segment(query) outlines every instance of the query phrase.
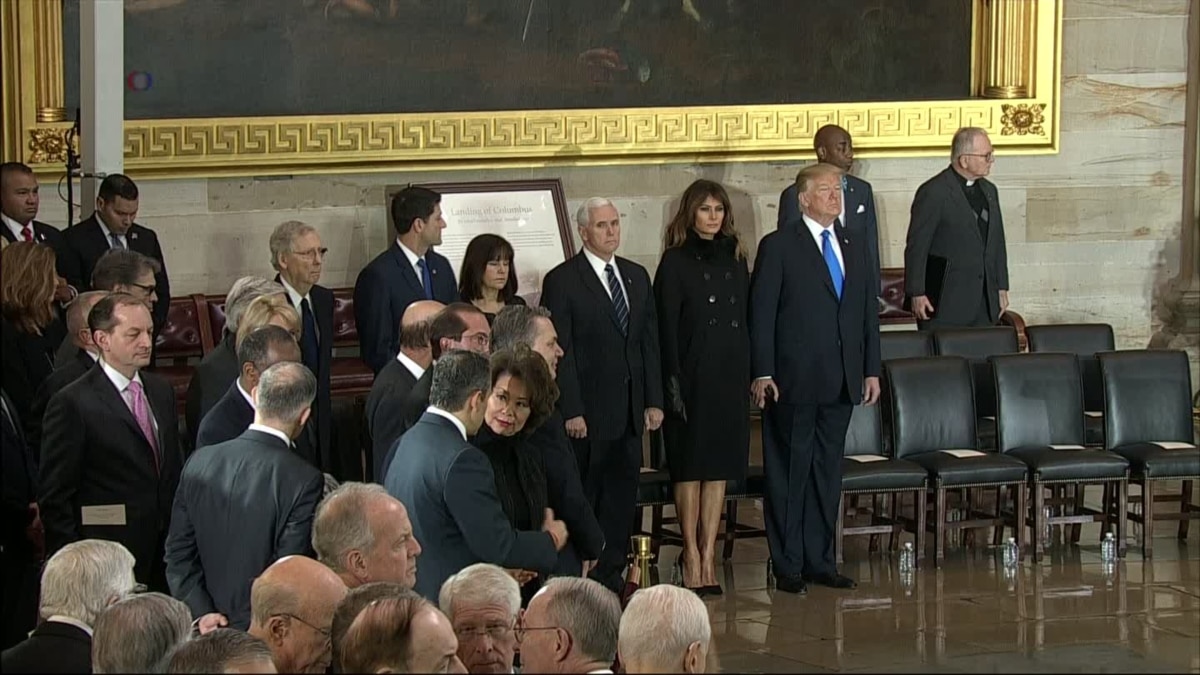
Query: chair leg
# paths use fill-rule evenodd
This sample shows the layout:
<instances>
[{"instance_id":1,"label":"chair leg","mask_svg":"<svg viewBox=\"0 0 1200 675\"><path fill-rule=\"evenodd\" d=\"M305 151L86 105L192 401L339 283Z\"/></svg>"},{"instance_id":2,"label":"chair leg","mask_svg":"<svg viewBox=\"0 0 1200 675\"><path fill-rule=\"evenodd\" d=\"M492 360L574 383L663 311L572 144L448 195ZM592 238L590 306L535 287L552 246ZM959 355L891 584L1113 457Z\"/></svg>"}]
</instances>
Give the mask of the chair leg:
<instances>
[{"instance_id":1,"label":"chair leg","mask_svg":"<svg viewBox=\"0 0 1200 675\"><path fill-rule=\"evenodd\" d=\"M925 556L927 501L928 493L926 488L923 487L919 490L915 491L914 498L914 512L916 524L915 538L916 560L919 567Z\"/></svg>"},{"instance_id":2,"label":"chair leg","mask_svg":"<svg viewBox=\"0 0 1200 675\"><path fill-rule=\"evenodd\" d=\"M1045 552L1043 539L1040 534L1046 526L1043 511L1045 499L1044 488L1040 481L1035 477L1032 483L1033 494L1032 537L1033 560L1036 564L1041 562Z\"/></svg>"},{"instance_id":3,"label":"chair leg","mask_svg":"<svg viewBox=\"0 0 1200 675\"><path fill-rule=\"evenodd\" d=\"M936 488L935 525L935 566L940 567L945 556L946 524L946 508L947 490L939 484Z\"/></svg>"},{"instance_id":4,"label":"chair leg","mask_svg":"<svg viewBox=\"0 0 1200 675\"><path fill-rule=\"evenodd\" d=\"M1102 508L1103 520L1101 521L1102 527L1100 534L1100 539L1103 540L1105 533L1112 530L1112 526L1113 514L1111 505L1113 486L1113 482L1107 482L1103 484Z\"/></svg>"},{"instance_id":5,"label":"chair leg","mask_svg":"<svg viewBox=\"0 0 1200 675\"><path fill-rule=\"evenodd\" d=\"M1025 529L1023 526L1023 522L1028 506L1027 494L1028 490L1027 483L1023 482L1016 485L1017 501L1014 517L1014 524L1015 536L1020 558L1023 558L1026 544L1025 537Z\"/></svg>"},{"instance_id":6,"label":"chair leg","mask_svg":"<svg viewBox=\"0 0 1200 675\"><path fill-rule=\"evenodd\" d=\"M1128 521L1126 507L1128 500L1128 480L1126 478L1117 482L1116 489L1118 503L1122 506L1116 513L1116 523L1117 531L1116 535L1119 558L1125 558L1126 554L1128 533Z\"/></svg>"},{"instance_id":7,"label":"chair leg","mask_svg":"<svg viewBox=\"0 0 1200 675\"><path fill-rule=\"evenodd\" d=\"M996 506L996 512L998 516L1002 513L1006 498L1006 493L1011 498L1011 490L1004 486L996 487L996 496L995 500ZM992 542L994 546L999 546L1003 543L1004 525L993 528L993 535Z\"/></svg>"},{"instance_id":8,"label":"chair leg","mask_svg":"<svg viewBox=\"0 0 1200 675\"><path fill-rule=\"evenodd\" d=\"M1141 493L1142 497L1143 525L1143 554L1144 558L1152 558L1153 538L1153 518L1154 514L1155 494L1154 481L1147 478L1143 480Z\"/></svg>"},{"instance_id":9,"label":"chair leg","mask_svg":"<svg viewBox=\"0 0 1200 675\"><path fill-rule=\"evenodd\" d=\"M1078 515L1083 511L1085 494L1086 488L1086 484L1080 483L1073 486L1074 496L1074 509L1071 515ZM1073 544L1078 544L1081 534L1081 523L1074 523L1071 527L1071 540Z\"/></svg>"},{"instance_id":10,"label":"chair leg","mask_svg":"<svg viewBox=\"0 0 1200 675\"><path fill-rule=\"evenodd\" d=\"M973 519L973 512L975 509L974 499L975 489L971 488L965 488L964 493L965 512L961 520L969 520ZM962 545L965 549L974 547L975 533L975 529L971 528L958 531L962 533Z\"/></svg>"},{"instance_id":11,"label":"chair leg","mask_svg":"<svg viewBox=\"0 0 1200 675\"><path fill-rule=\"evenodd\" d=\"M1187 540L1190 519L1189 518L1189 508L1191 503L1193 487L1193 480L1183 480L1181 487L1181 492L1180 507L1181 519L1178 528L1178 532L1177 536L1179 540Z\"/></svg>"},{"instance_id":12,"label":"chair leg","mask_svg":"<svg viewBox=\"0 0 1200 675\"><path fill-rule=\"evenodd\" d=\"M727 501L726 516L726 527L725 540L723 546L723 561L729 561L732 557L734 546L737 536L737 528L738 524L737 517L738 506L737 499L731 499Z\"/></svg>"},{"instance_id":13,"label":"chair leg","mask_svg":"<svg viewBox=\"0 0 1200 675\"><path fill-rule=\"evenodd\" d=\"M889 550L894 552L899 549L899 535L902 531L902 527L899 523L899 493L893 492L890 496L890 501L888 517L893 521L892 533L889 537Z\"/></svg>"},{"instance_id":14,"label":"chair leg","mask_svg":"<svg viewBox=\"0 0 1200 675\"><path fill-rule=\"evenodd\" d=\"M846 507L847 495L839 495L838 506L838 510L835 523L835 560L838 565L843 564L843 552L844 522Z\"/></svg>"}]
</instances>

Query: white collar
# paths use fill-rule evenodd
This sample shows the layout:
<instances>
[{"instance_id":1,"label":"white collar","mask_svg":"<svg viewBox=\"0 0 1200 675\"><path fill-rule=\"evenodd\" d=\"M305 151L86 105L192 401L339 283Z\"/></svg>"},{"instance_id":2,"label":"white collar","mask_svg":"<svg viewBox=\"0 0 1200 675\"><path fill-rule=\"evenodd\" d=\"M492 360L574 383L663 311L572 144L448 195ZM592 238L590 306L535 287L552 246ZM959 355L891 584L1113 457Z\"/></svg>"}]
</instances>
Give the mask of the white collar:
<instances>
[{"instance_id":1,"label":"white collar","mask_svg":"<svg viewBox=\"0 0 1200 675\"><path fill-rule=\"evenodd\" d=\"M0 219L12 232L17 241L23 241L23 237L22 233L25 226L23 226L16 221L5 214L0 213ZM28 224L32 228L33 224L33 220ZM37 240L36 235L33 240Z\"/></svg>"},{"instance_id":2,"label":"white collar","mask_svg":"<svg viewBox=\"0 0 1200 675\"><path fill-rule=\"evenodd\" d=\"M419 256L405 245L404 245L398 237L395 241L398 246L408 260L411 267L415 267L420 259L424 256Z\"/></svg>"},{"instance_id":3,"label":"white collar","mask_svg":"<svg viewBox=\"0 0 1200 675\"><path fill-rule=\"evenodd\" d=\"M836 234L833 223L827 228L820 225L818 222L806 215L802 215L803 221L814 238L815 238L819 241L825 231L829 231L836 240Z\"/></svg>"},{"instance_id":4,"label":"white collar","mask_svg":"<svg viewBox=\"0 0 1200 675\"><path fill-rule=\"evenodd\" d=\"M610 669L603 668L605 669L591 670L593 671L587 671L588 674L608 674L610 675L614 672Z\"/></svg>"},{"instance_id":5,"label":"white collar","mask_svg":"<svg viewBox=\"0 0 1200 675\"><path fill-rule=\"evenodd\" d=\"M309 300L310 311L312 308L312 302L309 295L301 296L296 289L289 284L285 277L281 273L280 280L287 294L292 305L299 311L302 300Z\"/></svg>"},{"instance_id":6,"label":"white collar","mask_svg":"<svg viewBox=\"0 0 1200 675\"><path fill-rule=\"evenodd\" d=\"M136 373L132 379L128 378L110 365L105 362L103 358L98 358L98 362L107 376L120 393L124 393L128 387L131 381L135 381L144 387L144 383L140 377L140 372Z\"/></svg>"},{"instance_id":7,"label":"white collar","mask_svg":"<svg viewBox=\"0 0 1200 675\"><path fill-rule=\"evenodd\" d=\"M85 632L90 638L93 634L93 628L87 624L77 619L63 615L52 615L45 620L48 622L57 622L73 626Z\"/></svg>"},{"instance_id":8,"label":"white collar","mask_svg":"<svg viewBox=\"0 0 1200 675\"><path fill-rule=\"evenodd\" d=\"M431 405L427 408L426 412L448 419L453 423L460 433L464 441L468 440L465 424L455 416L449 412L436 407L436 406Z\"/></svg>"},{"instance_id":9,"label":"white collar","mask_svg":"<svg viewBox=\"0 0 1200 675\"><path fill-rule=\"evenodd\" d=\"M257 431L271 435L283 441L289 448L293 445L291 439L281 431L272 427L255 423L249 425L248 430Z\"/></svg>"},{"instance_id":10,"label":"white collar","mask_svg":"<svg viewBox=\"0 0 1200 675\"><path fill-rule=\"evenodd\" d=\"M106 244L111 245L111 237L114 233L123 240L127 241L128 232L125 234L117 234L110 229L104 221L99 212L95 212L95 216L96 220L100 227L104 236Z\"/></svg>"},{"instance_id":11,"label":"white collar","mask_svg":"<svg viewBox=\"0 0 1200 675\"><path fill-rule=\"evenodd\" d=\"M598 256L585 247L582 248L583 252L586 258L598 275L604 276L606 265L612 264L614 268L614 273L620 278L620 272L617 264L616 255L614 254L609 262L605 262Z\"/></svg>"},{"instance_id":12,"label":"white collar","mask_svg":"<svg viewBox=\"0 0 1200 675\"><path fill-rule=\"evenodd\" d=\"M235 380L235 384L239 392L245 400L252 410L257 410L253 399L249 393L243 388L240 382L240 377Z\"/></svg>"},{"instance_id":13,"label":"white collar","mask_svg":"<svg viewBox=\"0 0 1200 675\"><path fill-rule=\"evenodd\" d=\"M402 351L399 351L397 357L397 361L411 373L415 379L420 379L424 374L426 369L409 357Z\"/></svg>"},{"instance_id":14,"label":"white collar","mask_svg":"<svg viewBox=\"0 0 1200 675\"><path fill-rule=\"evenodd\" d=\"M92 359L93 363L100 361L100 357L99 353L91 350L81 348L83 352L89 356Z\"/></svg>"}]
</instances>

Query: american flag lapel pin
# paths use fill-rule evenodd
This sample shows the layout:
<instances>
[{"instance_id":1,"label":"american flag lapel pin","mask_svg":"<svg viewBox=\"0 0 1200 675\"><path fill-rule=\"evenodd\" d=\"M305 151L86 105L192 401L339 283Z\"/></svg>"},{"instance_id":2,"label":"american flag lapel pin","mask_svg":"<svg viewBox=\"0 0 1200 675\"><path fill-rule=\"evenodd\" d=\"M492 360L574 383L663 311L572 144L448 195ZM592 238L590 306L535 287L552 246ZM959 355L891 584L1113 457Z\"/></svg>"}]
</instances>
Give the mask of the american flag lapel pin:
<instances>
[{"instance_id":1,"label":"american flag lapel pin","mask_svg":"<svg viewBox=\"0 0 1200 675\"><path fill-rule=\"evenodd\" d=\"M137 233L135 232L131 232L130 235L130 239L132 240L136 240L137 238Z\"/></svg>"}]
</instances>

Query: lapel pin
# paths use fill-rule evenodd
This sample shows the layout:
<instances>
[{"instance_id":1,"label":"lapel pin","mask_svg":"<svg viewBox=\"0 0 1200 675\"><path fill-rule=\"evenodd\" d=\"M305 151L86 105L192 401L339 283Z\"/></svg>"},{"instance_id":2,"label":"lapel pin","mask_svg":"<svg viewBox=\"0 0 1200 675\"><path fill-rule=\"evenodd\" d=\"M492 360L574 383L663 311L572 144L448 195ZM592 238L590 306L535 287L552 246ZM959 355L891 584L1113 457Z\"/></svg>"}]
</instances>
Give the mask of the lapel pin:
<instances>
[{"instance_id":1,"label":"lapel pin","mask_svg":"<svg viewBox=\"0 0 1200 675\"><path fill-rule=\"evenodd\" d=\"M137 233L135 232L131 232L129 236L131 238L129 239L136 240L137 238Z\"/></svg>"}]
</instances>

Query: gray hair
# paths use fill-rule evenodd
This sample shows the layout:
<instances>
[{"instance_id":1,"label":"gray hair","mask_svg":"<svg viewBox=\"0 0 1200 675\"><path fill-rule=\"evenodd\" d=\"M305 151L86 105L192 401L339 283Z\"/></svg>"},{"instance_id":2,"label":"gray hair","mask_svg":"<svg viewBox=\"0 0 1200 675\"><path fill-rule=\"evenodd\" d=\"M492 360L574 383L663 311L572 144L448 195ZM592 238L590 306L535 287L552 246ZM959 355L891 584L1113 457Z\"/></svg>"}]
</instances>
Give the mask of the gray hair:
<instances>
[{"instance_id":1,"label":"gray hair","mask_svg":"<svg viewBox=\"0 0 1200 675\"><path fill-rule=\"evenodd\" d=\"M951 161L956 162L959 157L971 153L974 147L975 140L980 137L987 135L986 129L978 127L961 127L954 135L952 141L952 148Z\"/></svg>"},{"instance_id":2,"label":"gray hair","mask_svg":"<svg viewBox=\"0 0 1200 675\"><path fill-rule=\"evenodd\" d=\"M629 664L636 663L644 669L661 672L677 672L681 667L682 660L689 646L696 641L707 648L711 638L711 627L708 612L702 600L693 591L666 583L638 590L631 598L620 620L619 645L622 662Z\"/></svg>"},{"instance_id":3,"label":"gray hair","mask_svg":"<svg viewBox=\"0 0 1200 675\"><path fill-rule=\"evenodd\" d=\"M609 206L616 207L610 199L603 197L593 197L586 200L578 209L576 215L576 224L580 227L585 227L591 224L591 213L593 210Z\"/></svg>"},{"instance_id":4,"label":"gray hair","mask_svg":"<svg viewBox=\"0 0 1200 675\"><path fill-rule=\"evenodd\" d=\"M491 345L493 352L511 348L521 345L533 347L537 332L537 318L551 319L551 311L544 307L532 307L525 305L507 305L495 317L492 327Z\"/></svg>"},{"instance_id":5,"label":"gray hair","mask_svg":"<svg viewBox=\"0 0 1200 675\"><path fill-rule=\"evenodd\" d=\"M70 617L90 626L108 605L132 591L136 583L133 571L136 559L122 544L105 540L89 539L68 544L51 556L41 573L40 612L43 619L55 615Z\"/></svg>"},{"instance_id":6,"label":"gray hair","mask_svg":"<svg viewBox=\"0 0 1200 675\"><path fill-rule=\"evenodd\" d=\"M107 608L96 621L92 642L92 665L94 673L162 673L172 653L189 638L191 631L191 616L188 607L182 602L161 593L147 593L126 598Z\"/></svg>"},{"instance_id":7,"label":"gray hair","mask_svg":"<svg viewBox=\"0 0 1200 675\"><path fill-rule=\"evenodd\" d=\"M264 295L284 294L286 291L280 283L256 276L245 276L236 280L226 296L224 308L225 312L225 328L228 332L236 334L242 316L245 310L253 300Z\"/></svg>"},{"instance_id":8,"label":"gray hair","mask_svg":"<svg viewBox=\"0 0 1200 675\"><path fill-rule=\"evenodd\" d=\"M166 669L166 673L184 675L214 673L225 673L230 667L258 662L273 662L273 655L268 646L260 639L240 630L221 628L190 640L178 648L171 657Z\"/></svg>"},{"instance_id":9,"label":"gray hair","mask_svg":"<svg viewBox=\"0 0 1200 675\"><path fill-rule=\"evenodd\" d=\"M507 607L510 619L515 621L521 607L521 594L519 585L513 577L496 565L485 563L476 563L465 568L447 579L442 585L438 598L438 604L441 611L453 622L455 605L474 607L485 605L494 605Z\"/></svg>"},{"instance_id":10,"label":"gray hair","mask_svg":"<svg viewBox=\"0 0 1200 675\"><path fill-rule=\"evenodd\" d=\"M441 355L433 366L430 400L430 404L448 412L455 412L463 409L471 395L477 391L486 394L490 389L490 365L487 357L467 350L452 350Z\"/></svg>"},{"instance_id":11,"label":"gray hair","mask_svg":"<svg viewBox=\"0 0 1200 675\"><path fill-rule=\"evenodd\" d=\"M256 395L256 410L263 418L283 422L296 422L303 411L311 405L316 395L317 385L316 379L312 372L300 362L280 362L269 367L261 374Z\"/></svg>"},{"instance_id":12,"label":"gray hair","mask_svg":"<svg viewBox=\"0 0 1200 675\"><path fill-rule=\"evenodd\" d=\"M272 267L276 270L280 271L279 258L283 253L290 252L293 241L298 237L308 233L316 231L314 227L303 222L293 220L283 222L274 229L269 240Z\"/></svg>"},{"instance_id":13,"label":"gray hair","mask_svg":"<svg viewBox=\"0 0 1200 675\"><path fill-rule=\"evenodd\" d=\"M581 654L589 659L610 663L616 658L619 625L622 611L618 597L611 591L592 579L576 577L553 577L542 587L550 592L546 610L554 626L560 627L568 631L579 646Z\"/></svg>"},{"instance_id":14,"label":"gray hair","mask_svg":"<svg viewBox=\"0 0 1200 675\"><path fill-rule=\"evenodd\" d=\"M366 516L366 508L369 501L379 498L392 498L383 486L373 483L347 482L340 485L326 496L317 506L312 527L312 545L318 560L337 573L345 572L342 559L346 553L352 550L366 551L374 546L374 535Z\"/></svg>"}]
</instances>

